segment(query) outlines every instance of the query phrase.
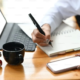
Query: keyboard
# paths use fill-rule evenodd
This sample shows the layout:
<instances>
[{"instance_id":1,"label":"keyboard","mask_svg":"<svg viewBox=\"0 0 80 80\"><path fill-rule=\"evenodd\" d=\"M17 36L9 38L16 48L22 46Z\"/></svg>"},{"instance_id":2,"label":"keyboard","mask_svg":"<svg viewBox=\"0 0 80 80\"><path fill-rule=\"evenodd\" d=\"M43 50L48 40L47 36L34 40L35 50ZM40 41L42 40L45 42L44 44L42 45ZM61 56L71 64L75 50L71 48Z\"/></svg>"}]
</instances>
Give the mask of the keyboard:
<instances>
[{"instance_id":1,"label":"keyboard","mask_svg":"<svg viewBox=\"0 0 80 80\"><path fill-rule=\"evenodd\" d=\"M25 48L25 51L35 51L36 45L28 35L23 32L21 28L17 25L18 26L14 26L16 24L14 24L12 30L11 31L8 39L7 42L19 42L23 44L24 44Z\"/></svg>"}]
</instances>

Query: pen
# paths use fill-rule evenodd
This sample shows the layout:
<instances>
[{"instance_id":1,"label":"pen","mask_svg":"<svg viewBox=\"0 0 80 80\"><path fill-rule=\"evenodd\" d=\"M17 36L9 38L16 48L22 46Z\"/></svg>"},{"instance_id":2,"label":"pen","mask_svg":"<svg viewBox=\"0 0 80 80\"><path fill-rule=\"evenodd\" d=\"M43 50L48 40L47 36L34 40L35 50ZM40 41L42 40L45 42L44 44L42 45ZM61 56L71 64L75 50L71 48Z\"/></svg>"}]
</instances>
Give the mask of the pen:
<instances>
[{"instance_id":1,"label":"pen","mask_svg":"<svg viewBox=\"0 0 80 80\"><path fill-rule=\"evenodd\" d=\"M34 18L30 12L29 16L34 24L36 26L40 33L43 33L41 34L45 35L44 31L42 30L40 26ZM52 47L51 41L49 41L49 43Z\"/></svg>"}]
</instances>

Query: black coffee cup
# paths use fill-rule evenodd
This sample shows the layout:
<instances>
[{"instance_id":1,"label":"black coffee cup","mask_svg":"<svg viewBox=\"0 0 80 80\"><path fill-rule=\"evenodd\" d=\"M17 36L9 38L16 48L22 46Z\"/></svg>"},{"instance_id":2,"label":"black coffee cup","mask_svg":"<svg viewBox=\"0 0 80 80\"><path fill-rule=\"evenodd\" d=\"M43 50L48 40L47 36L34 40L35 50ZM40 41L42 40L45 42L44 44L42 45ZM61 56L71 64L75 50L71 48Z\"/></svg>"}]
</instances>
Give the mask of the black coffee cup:
<instances>
[{"instance_id":1,"label":"black coffee cup","mask_svg":"<svg viewBox=\"0 0 80 80\"><path fill-rule=\"evenodd\" d=\"M15 65L20 64L24 61L24 57L25 49L23 44L18 42L7 42L9 43L5 43L3 46L3 56L6 62L9 64Z\"/></svg>"}]
</instances>

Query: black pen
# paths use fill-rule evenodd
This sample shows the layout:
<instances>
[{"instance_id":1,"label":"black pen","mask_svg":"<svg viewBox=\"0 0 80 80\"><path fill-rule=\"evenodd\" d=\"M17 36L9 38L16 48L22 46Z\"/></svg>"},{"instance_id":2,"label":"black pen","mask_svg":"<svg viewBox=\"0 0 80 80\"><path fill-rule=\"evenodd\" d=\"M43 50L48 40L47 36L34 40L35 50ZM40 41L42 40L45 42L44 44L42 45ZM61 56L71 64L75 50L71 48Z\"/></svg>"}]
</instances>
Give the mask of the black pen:
<instances>
[{"instance_id":1,"label":"black pen","mask_svg":"<svg viewBox=\"0 0 80 80\"><path fill-rule=\"evenodd\" d=\"M30 12L29 16L34 24L37 28L41 34L45 35L44 31L43 31L37 22L34 18ZM52 47L51 41L49 41L49 43Z\"/></svg>"}]
</instances>

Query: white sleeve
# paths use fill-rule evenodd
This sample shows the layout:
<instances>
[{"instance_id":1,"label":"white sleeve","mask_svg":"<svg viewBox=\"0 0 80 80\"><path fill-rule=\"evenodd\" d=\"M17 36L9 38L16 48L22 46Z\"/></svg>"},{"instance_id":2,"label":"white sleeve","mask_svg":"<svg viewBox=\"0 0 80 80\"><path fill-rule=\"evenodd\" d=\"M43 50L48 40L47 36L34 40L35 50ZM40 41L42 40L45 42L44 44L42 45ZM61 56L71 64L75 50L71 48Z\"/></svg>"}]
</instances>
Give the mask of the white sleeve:
<instances>
[{"instance_id":1,"label":"white sleeve","mask_svg":"<svg viewBox=\"0 0 80 80\"><path fill-rule=\"evenodd\" d=\"M53 32L59 25L62 21L63 20L69 17L76 15L80 15L80 0L58 0L54 6L55 7L51 7L51 8L46 14L43 18L40 25L42 26L42 25L46 23L50 25L51 27L51 32Z\"/></svg>"}]
</instances>

